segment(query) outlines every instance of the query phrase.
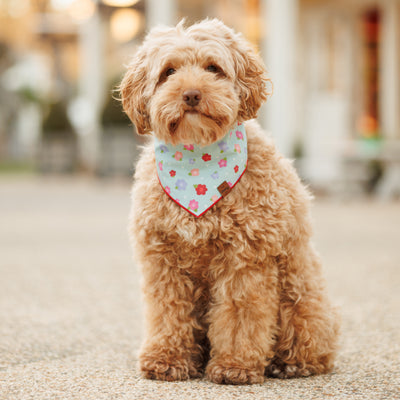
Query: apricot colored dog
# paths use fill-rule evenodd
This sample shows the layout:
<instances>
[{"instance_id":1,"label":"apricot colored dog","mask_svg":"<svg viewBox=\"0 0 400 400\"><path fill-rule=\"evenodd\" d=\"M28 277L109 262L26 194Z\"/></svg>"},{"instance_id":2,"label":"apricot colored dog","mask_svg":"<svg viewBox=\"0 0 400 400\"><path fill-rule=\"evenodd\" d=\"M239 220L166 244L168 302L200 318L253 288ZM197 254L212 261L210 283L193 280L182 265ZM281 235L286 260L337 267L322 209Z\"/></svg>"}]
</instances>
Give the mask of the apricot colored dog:
<instances>
[{"instance_id":1,"label":"apricot colored dog","mask_svg":"<svg viewBox=\"0 0 400 400\"><path fill-rule=\"evenodd\" d=\"M150 32L129 66L120 87L123 106L139 134L151 134L152 138L142 153L136 169L130 220L130 235L137 261L142 270L147 334L139 358L139 367L143 377L171 381L200 377L204 373L212 382L232 384L261 383L265 376L288 378L328 372L333 366L339 326L337 314L326 297L320 262L310 239L312 233L309 211L310 195L301 183L290 162L283 158L253 119L268 95L266 71L262 61L248 42L218 20L205 20L189 27L181 23L173 28L156 28ZM223 175L223 184L211 186L212 179Z\"/></svg>"}]
</instances>

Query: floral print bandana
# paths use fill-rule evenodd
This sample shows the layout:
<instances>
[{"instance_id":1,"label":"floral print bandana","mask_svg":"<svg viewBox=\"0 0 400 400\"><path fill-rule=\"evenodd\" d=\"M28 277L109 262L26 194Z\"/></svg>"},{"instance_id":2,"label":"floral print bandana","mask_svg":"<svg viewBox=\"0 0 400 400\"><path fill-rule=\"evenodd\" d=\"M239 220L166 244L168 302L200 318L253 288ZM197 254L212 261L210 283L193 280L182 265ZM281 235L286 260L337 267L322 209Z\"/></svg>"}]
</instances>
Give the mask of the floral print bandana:
<instances>
[{"instance_id":1,"label":"floral print bandana","mask_svg":"<svg viewBox=\"0 0 400 400\"><path fill-rule=\"evenodd\" d=\"M247 167L247 138L244 125L238 123L220 140L208 146L203 147L193 144L173 146L155 138L155 151L157 171L160 184L167 195L179 205L194 216L200 217L223 197L227 195L241 178Z\"/></svg>"}]
</instances>

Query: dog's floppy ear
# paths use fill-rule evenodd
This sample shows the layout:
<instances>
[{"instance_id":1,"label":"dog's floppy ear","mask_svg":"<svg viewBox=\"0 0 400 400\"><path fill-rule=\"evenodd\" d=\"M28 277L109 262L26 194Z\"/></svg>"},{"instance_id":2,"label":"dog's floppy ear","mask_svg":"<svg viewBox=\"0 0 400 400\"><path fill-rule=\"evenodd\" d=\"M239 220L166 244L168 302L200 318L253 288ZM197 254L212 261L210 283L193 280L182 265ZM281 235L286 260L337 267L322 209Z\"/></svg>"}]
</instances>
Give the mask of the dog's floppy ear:
<instances>
[{"instance_id":1,"label":"dog's floppy ear","mask_svg":"<svg viewBox=\"0 0 400 400\"><path fill-rule=\"evenodd\" d=\"M124 110L135 126L138 134L145 134L151 131L150 121L147 109L147 102L144 93L146 86L147 79L146 54L141 48L128 66L127 71L120 84L120 91L123 108Z\"/></svg>"},{"instance_id":2,"label":"dog's floppy ear","mask_svg":"<svg viewBox=\"0 0 400 400\"><path fill-rule=\"evenodd\" d=\"M240 104L239 113L239 121L244 121L250 119L255 118L260 107L271 93L267 87L267 82L272 87L271 81L267 76L267 72L261 58L247 41L240 35L238 35L233 52L236 66L237 82L239 89Z\"/></svg>"}]
</instances>

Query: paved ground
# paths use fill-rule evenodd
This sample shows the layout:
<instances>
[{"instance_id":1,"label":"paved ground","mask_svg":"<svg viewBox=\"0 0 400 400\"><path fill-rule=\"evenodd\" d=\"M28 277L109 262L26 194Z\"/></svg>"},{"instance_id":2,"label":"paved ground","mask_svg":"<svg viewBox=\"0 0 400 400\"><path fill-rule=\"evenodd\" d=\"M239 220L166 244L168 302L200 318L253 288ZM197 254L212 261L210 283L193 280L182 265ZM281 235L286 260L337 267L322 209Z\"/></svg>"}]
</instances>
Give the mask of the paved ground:
<instances>
[{"instance_id":1,"label":"paved ground","mask_svg":"<svg viewBox=\"0 0 400 400\"><path fill-rule=\"evenodd\" d=\"M204 380L175 383L154 382L141 379L135 370L136 354L142 336L142 321L138 274L130 259L130 252L126 232L126 222L129 205L129 186L127 182L112 183L85 180L22 178L0 177L0 399L266 399L400 399L400 203L379 203L367 200L346 202L327 200L317 200L314 209L317 246L325 262L326 273L332 298L342 308L343 326L340 351L335 371L329 375L288 381L269 379L262 385L240 387L215 385Z\"/></svg>"}]
</instances>

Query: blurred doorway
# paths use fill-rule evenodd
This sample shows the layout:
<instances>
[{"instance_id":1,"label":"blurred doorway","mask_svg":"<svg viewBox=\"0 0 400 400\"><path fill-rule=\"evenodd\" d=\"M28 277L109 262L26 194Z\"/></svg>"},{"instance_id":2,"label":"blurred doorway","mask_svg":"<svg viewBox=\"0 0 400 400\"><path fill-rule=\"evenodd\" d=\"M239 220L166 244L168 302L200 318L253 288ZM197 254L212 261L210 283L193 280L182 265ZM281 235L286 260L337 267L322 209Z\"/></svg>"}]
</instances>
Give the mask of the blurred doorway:
<instances>
[{"instance_id":1,"label":"blurred doorway","mask_svg":"<svg viewBox=\"0 0 400 400\"><path fill-rule=\"evenodd\" d=\"M380 136L379 93L380 87L379 83L380 69L379 71L380 61L380 53L379 49L380 43L381 21L381 12L377 9L372 9L365 12L361 15L361 27L360 31L361 35L361 67L360 74L361 94L360 110L357 122L358 131L362 138L374 138Z\"/></svg>"}]
</instances>

